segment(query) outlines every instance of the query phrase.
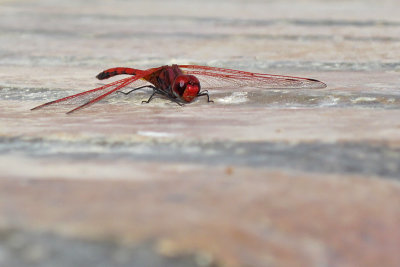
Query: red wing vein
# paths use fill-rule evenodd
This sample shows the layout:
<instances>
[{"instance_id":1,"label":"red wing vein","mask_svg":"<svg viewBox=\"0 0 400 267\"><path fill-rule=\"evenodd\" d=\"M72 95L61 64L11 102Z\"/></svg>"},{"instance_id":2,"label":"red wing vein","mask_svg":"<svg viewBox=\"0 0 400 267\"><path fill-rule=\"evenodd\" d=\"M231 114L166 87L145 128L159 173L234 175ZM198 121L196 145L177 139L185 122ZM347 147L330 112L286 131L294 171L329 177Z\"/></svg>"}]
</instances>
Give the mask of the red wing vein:
<instances>
[{"instance_id":1,"label":"red wing vein","mask_svg":"<svg viewBox=\"0 0 400 267\"><path fill-rule=\"evenodd\" d=\"M149 74L149 72L144 72L139 75L122 79L102 86L97 88L86 91L76 94L59 99L40 105L31 110L34 110L49 106L57 106L70 107L73 105L78 105L78 107L71 110L68 113L78 110L82 108L90 105L99 101L105 97L118 90L140 79Z\"/></svg>"},{"instance_id":2,"label":"red wing vein","mask_svg":"<svg viewBox=\"0 0 400 267\"><path fill-rule=\"evenodd\" d=\"M192 74L199 78L203 88L209 87L210 88L249 87L254 87L276 89L308 88L326 88L325 84L317 80L299 77L266 74L254 73L236 70L203 66L187 65L178 66L183 69L186 74Z\"/></svg>"},{"instance_id":3,"label":"red wing vein","mask_svg":"<svg viewBox=\"0 0 400 267\"><path fill-rule=\"evenodd\" d=\"M85 107L95 103L99 101L108 95L116 91L117 90L122 88L137 80L137 78L135 77L131 77L131 80L126 81L118 86L107 92L77 107L67 112L67 114L69 114Z\"/></svg>"}]
</instances>

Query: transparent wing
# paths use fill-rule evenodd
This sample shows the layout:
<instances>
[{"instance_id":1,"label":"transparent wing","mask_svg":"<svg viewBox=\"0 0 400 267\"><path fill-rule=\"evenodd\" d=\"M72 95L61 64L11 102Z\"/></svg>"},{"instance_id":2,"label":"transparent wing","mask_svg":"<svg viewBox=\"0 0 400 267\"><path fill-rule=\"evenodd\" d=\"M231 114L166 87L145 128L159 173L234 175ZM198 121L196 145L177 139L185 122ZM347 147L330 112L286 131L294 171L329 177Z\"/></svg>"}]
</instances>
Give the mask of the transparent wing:
<instances>
[{"instance_id":1,"label":"transparent wing","mask_svg":"<svg viewBox=\"0 0 400 267\"><path fill-rule=\"evenodd\" d=\"M94 89L86 91L73 95L69 96L46 103L33 108L30 110L35 110L46 107L55 107L71 108L74 106L76 107L67 112L68 115L73 112L88 106L97 102L116 91L133 83L137 81L140 85L146 83L140 79L147 75L151 73L151 71L144 71L143 73L116 81Z\"/></svg>"},{"instance_id":2,"label":"transparent wing","mask_svg":"<svg viewBox=\"0 0 400 267\"><path fill-rule=\"evenodd\" d=\"M285 89L308 88L314 89L321 88L325 88L326 84L320 81L313 79L298 77L266 74L254 73L230 69L193 65L179 65L179 66L185 74L195 75L200 81L202 88L229 88L252 87L271 89Z\"/></svg>"}]
</instances>

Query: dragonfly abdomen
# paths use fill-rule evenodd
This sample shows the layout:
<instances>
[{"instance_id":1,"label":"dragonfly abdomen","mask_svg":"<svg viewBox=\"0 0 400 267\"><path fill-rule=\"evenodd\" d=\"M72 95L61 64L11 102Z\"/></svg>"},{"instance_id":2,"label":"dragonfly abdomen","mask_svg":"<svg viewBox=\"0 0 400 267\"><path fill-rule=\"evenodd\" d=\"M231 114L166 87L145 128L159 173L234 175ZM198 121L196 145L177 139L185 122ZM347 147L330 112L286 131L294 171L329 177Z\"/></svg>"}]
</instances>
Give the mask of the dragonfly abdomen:
<instances>
[{"instance_id":1,"label":"dragonfly abdomen","mask_svg":"<svg viewBox=\"0 0 400 267\"><path fill-rule=\"evenodd\" d=\"M139 72L143 72L140 70L135 69L131 68L121 67L117 67L115 68L111 68L103 71L96 76L97 79L101 80L109 78L117 75L126 74L131 75L135 75Z\"/></svg>"}]
</instances>

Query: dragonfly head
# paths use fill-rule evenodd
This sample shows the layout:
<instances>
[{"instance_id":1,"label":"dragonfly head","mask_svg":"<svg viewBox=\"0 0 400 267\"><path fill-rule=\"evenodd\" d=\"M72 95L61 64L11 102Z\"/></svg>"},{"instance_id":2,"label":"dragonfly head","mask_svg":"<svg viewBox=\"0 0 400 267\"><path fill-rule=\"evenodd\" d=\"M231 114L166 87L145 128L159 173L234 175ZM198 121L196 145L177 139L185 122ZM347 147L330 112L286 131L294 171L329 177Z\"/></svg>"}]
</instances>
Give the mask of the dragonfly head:
<instances>
[{"instance_id":1,"label":"dragonfly head","mask_svg":"<svg viewBox=\"0 0 400 267\"><path fill-rule=\"evenodd\" d=\"M198 95L200 91L200 83L198 79L193 75L180 75L175 78L172 88L172 91L175 96L179 99L185 102L190 102L194 100Z\"/></svg>"}]
</instances>

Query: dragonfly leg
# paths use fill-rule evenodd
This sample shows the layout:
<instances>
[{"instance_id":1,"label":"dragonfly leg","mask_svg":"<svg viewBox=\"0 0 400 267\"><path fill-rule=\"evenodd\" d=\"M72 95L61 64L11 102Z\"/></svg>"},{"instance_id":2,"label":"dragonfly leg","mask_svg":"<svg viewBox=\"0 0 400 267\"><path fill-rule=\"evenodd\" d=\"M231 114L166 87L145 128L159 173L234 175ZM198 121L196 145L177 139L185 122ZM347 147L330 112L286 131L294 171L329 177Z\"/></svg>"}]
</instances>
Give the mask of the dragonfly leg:
<instances>
[{"instance_id":1,"label":"dragonfly leg","mask_svg":"<svg viewBox=\"0 0 400 267\"><path fill-rule=\"evenodd\" d=\"M154 89L160 94L164 96L171 101L172 101L181 106L185 105L181 103L174 97L174 96L165 91L161 90L157 88Z\"/></svg>"},{"instance_id":2,"label":"dragonfly leg","mask_svg":"<svg viewBox=\"0 0 400 267\"><path fill-rule=\"evenodd\" d=\"M160 94L162 94L166 97L171 101L172 101L181 106L185 105L184 104L179 102L178 100L167 93L163 91L160 90Z\"/></svg>"},{"instance_id":3,"label":"dragonfly leg","mask_svg":"<svg viewBox=\"0 0 400 267\"><path fill-rule=\"evenodd\" d=\"M155 87L153 89L153 93L147 101L142 101L142 103L149 103L156 94L158 94L164 96L170 100L181 106L185 105L181 103L176 99L170 95L166 92Z\"/></svg>"},{"instance_id":4,"label":"dragonfly leg","mask_svg":"<svg viewBox=\"0 0 400 267\"><path fill-rule=\"evenodd\" d=\"M156 89L154 86L150 85L146 85L144 86L140 86L142 87L135 88L127 92L119 91L116 92L122 93L126 95L127 95L133 92L134 91L144 88L149 87L147 88L152 88L153 90Z\"/></svg>"},{"instance_id":5,"label":"dragonfly leg","mask_svg":"<svg viewBox=\"0 0 400 267\"><path fill-rule=\"evenodd\" d=\"M145 103L149 103L157 92L155 89L152 94L147 101L143 100L142 103L142 104Z\"/></svg>"},{"instance_id":6,"label":"dragonfly leg","mask_svg":"<svg viewBox=\"0 0 400 267\"><path fill-rule=\"evenodd\" d=\"M211 100L210 101L209 95L207 90L205 90L201 92L196 96L207 96L207 102L212 102L212 103L215 101Z\"/></svg>"},{"instance_id":7,"label":"dragonfly leg","mask_svg":"<svg viewBox=\"0 0 400 267\"><path fill-rule=\"evenodd\" d=\"M165 95L166 95L165 92L164 92L161 90L153 86L154 87L150 87L153 89L153 92L147 101L145 100L142 101L142 105L144 103L149 103L156 94Z\"/></svg>"},{"instance_id":8,"label":"dragonfly leg","mask_svg":"<svg viewBox=\"0 0 400 267\"><path fill-rule=\"evenodd\" d=\"M179 102L178 100L169 96L167 96L169 100L173 101L174 102L180 106L184 106L184 104Z\"/></svg>"},{"instance_id":9,"label":"dragonfly leg","mask_svg":"<svg viewBox=\"0 0 400 267\"><path fill-rule=\"evenodd\" d=\"M147 88L152 88L153 90L156 89L154 86L150 85L146 85L144 86L140 86L142 87L135 88L127 92L119 91L116 92L121 93L127 95L133 92L134 91L144 88L149 87Z\"/></svg>"}]
</instances>

